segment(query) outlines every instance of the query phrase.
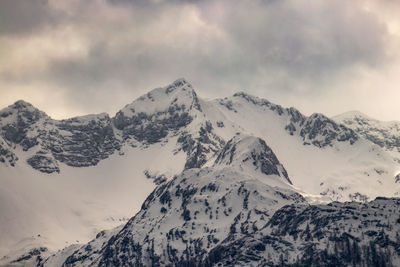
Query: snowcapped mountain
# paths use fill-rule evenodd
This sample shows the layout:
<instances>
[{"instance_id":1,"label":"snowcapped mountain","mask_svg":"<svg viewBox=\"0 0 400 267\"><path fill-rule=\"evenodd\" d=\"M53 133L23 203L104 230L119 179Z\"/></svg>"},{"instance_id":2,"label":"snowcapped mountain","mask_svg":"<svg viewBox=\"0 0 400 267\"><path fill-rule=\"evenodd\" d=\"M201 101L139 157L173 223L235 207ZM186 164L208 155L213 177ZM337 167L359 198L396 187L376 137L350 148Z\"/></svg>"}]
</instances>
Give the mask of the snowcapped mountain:
<instances>
[{"instance_id":1,"label":"snowcapped mountain","mask_svg":"<svg viewBox=\"0 0 400 267\"><path fill-rule=\"evenodd\" d=\"M326 205L309 205L306 199L292 189L284 168L264 141L254 137L238 135L228 142L218 155L211 167L186 170L168 182L156 188L143 203L141 210L122 227L117 228L110 232L101 232L89 243L80 247L71 247L45 259L36 257L36 261L48 266L132 266L288 266L374 266L398 265L400 261L399 243L400 219L398 213L400 206L399 199L378 198L371 202L362 204L358 202L342 203L336 202Z\"/></svg>"},{"instance_id":2,"label":"snowcapped mountain","mask_svg":"<svg viewBox=\"0 0 400 267\"><path fill-rule=\"evenodd\" d=\"M139 211L124 227L101 234L88 245L71 247L48 259L46 264L54 267L67 260L69 264L106 264L113 260L123 263L128 254L130 263L167 263L176 264L186 258L192 260L207 260L212 250L225 244L233 225L245 233L253 234L267 223L277 210L288 204L352 200L367 201L379 196L393 197L400 193L400 184L395 182L400 166L393 153L369 140L357 130L320 114L304 115L294 108L286 108L242 92L223 99L205 100L199 98L191 85L185 79L179 79L168 86L155 89L122 108L113 118L106 114L91 115L62 120L54 120L28 103L19 101L0 111L0 218L0 255L8 254L3 263L18 259L23 251L29 251L25 258L33 260L39 255L43 261L50 252L73 243L86 242L101 230L118 226ZM117 255L112 259L104 255L105 251Z\"/></svg>"},{"instance_id":3,"label":"snowcapped mountain","mask_svg":"<svg viewBox=\"0 0 400 267\"><path fill-rule=\"evenodd\" d=\"M188 265L192 258L204 256L231 233L237 231L244 231L252 233L262 226L273 214L275 210L289 203L305 202L303 197L291 189L284 169L273 153L263 141L257 138L238 136L228 142L225 148L221 151L212 167L186 170L181 174L154 190L144 202L140 212L133 217L118 233L104 243L101 236L82 247L66 259L65 264L71 265L122 266L134 265L138 266L173 265L179 265L186 261ZM242 172L242 168L254 170L252 175ZM247 151L247 145L253 146L256 150Z\"/></svg>"}]
</instances>

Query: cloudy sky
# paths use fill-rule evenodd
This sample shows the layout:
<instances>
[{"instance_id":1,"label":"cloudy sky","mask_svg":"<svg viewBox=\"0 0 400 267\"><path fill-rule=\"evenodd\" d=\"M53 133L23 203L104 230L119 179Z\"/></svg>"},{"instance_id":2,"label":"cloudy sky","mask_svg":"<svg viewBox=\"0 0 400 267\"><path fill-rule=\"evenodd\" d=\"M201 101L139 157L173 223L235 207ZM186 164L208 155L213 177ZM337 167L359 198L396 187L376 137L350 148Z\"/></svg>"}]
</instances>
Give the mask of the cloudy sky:
<instances>
[{"instance_id":1,"label":"cloudy sky","mask_svg":"<svg viewBox=\"0 0 400 267\"><path fill-rule=\"evenodd\" d=\"M91 113L109 112L113 116L117 110L152 88L164 86L181 77L186 77L202 98L227 97L238 91L245 91L285 106L295 106L306 114L321 112L331 116L350 110L358 110L382 120L400 120L400 1L395 0L170 0L0 0L0 109L20 99L27 100L56 119Z\"/></svg>"}]
</instances>

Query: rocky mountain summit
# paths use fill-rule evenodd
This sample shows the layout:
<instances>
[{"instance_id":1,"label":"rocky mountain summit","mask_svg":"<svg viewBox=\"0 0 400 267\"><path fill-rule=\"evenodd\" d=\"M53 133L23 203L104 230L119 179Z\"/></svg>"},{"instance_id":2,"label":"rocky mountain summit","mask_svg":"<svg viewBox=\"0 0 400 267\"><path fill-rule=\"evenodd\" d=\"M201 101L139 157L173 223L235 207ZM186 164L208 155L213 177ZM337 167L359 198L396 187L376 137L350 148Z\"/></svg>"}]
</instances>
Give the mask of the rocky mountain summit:
<instances>
[{"instance_id":1,"label":"rocky mountain summit","mask_svg":"<svg viewBox=\"0 0 400 267\"><path fill-rule=\"evenodd\" d=\"M159 88L152 91L141 97L131 104L126 106L118 112L113 120L116 129L120 130L124 139L134 138L138 141L143 141L150 144L157 142L166 137L170 131L176 131L190 124L193 120L193 114L197 112L201 112L201 108L196 94L191 85L181 78L165 88Z\"/></svg>"}]
</instances>

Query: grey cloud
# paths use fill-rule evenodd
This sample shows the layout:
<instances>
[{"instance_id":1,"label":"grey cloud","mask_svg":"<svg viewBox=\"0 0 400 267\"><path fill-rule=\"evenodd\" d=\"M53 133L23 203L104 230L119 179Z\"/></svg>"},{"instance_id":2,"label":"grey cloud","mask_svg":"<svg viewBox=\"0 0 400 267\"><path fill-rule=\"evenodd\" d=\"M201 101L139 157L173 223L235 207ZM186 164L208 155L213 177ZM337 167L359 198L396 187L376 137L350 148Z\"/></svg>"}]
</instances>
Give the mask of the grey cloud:
<instances>
[{"instance_id":1,"label":"grey cloud","mask_svg":"<svg viewBox=\"0 0 400 267\"><path fill-rule=\"evenodd\" d=\"M349 1L283 1L262 1L244 2L239 2L232 8L227 6L225 18L222 22L224 28L232 37L232 41L238 44L243 52L246 51L251 61L267 68L283 68L292 74L309 75L314 78L314 74L320 75L326 72L332 73L344 67L360 63L372 66L384 61L386 56L385 48L386 28L372 15L364 11L358 5L345 3Z\"/></svg>"},{"instance_id":2,"label":"grey cloud","mask_svg":"<svg viewBox=\"0 0 400 267\"><path fill-rule=\"evenodd\" d=\"M138 15L136 8L140 8L140 17L152 20L157 19L161 6L167 10L170 5L181 3L194 5L201 10L205 21L218 27L226 33L231 42L232 50L227 47L231 54L221 56L221 49L226 49L215 39L210 47L211 52L207 55L202 54L200 45L194 48L197 53L187 50L177 50L163 43L153 44L149 47L126 46L125 54L118 51L99 50L97 46L94 47L88 63L81 65L77 62L58 62L53 69L58 72L56 76L67 82L71 72L75 73L73 81L86 80L82 75L87 76L87 80L96 83L114 77L131 82L137 72L141 78L144 72L152 73L156 76L164 72L186 73L192 71L204 76L211 75L213 79L225 79L236 76L251 80L260 68L266 72L283 71L290 77L296 76L301 80L314 80L320 77L332 76L357 64L362 64L373 67L385 62L386 56L385 46L386 28L372 15L364 11L356 4L349 4L344 1L316 1L308 8L305 4L314 1L233 1L204 1L165 1L157 4L150 1L129 1L130 7ZM215 5L223 5L223 18L208 15L212 8L222 8ZM139 54L133 53L129 50L141 50ZM174 16L171 10L170 16Z\"/></svg>"},{"instance_id":3,"label":"grey cloud","mask_svg":"<svg viewBox=\"0 0 400 267\"><path fill-rule=\"evenodd\" d=\"M2 0L0 3L0 34L8 34L12 35L17 34L31 34L43 27L56 24L60 19L61 14L51 8L46 0Z\"/></svg>"}]
</instances>

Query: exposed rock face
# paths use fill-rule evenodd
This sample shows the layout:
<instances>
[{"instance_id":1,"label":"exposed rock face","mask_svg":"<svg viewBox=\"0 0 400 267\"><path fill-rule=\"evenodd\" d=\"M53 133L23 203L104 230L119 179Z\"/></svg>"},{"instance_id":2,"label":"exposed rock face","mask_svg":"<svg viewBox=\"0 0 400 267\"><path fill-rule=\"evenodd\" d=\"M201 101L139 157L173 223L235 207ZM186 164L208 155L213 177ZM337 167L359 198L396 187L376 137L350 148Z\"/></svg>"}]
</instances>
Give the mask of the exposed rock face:
<instances>
[{"instance_id":1,"label":"exposed rock face","mask_svg":"<svg viewBox=\"0 0 400 267\"><path fill-rule=\"evenodd\" d=\"M123 132L123 137L126 139L132 136L139 141L143 141L152 144L159 141L163 138L167 136L169 132L176 131L192 122L193 116L191 111L194 109L200 110L199 101L195 92L189 83L183 79L179 79L169 86L162 88L156 89L143 96L117 113L113 120L115 127Z\"/></svg>"},{"instance_id":2,"label":"exposed rock face","mask_svg":"<svg viewBox=\"0 0 400 267\"><path fill-rule=\"evenodd\" d=\"M99 114L99 115L80 117L64 120L57 123L58 131L52 132L50 134L49 139L55 141L47 143L47 147L53 154L56 159L67 164L74 167L91 166L95 165L101 160L106 158L120 148L120 143L115 137L110 118L107 114ZM69 134L62 134L62 132L66 132Z\"/></svg>"},{"instance_id":3,"label":"exposed rock face","mask_svg":"<svg viewBox=\"0 0 400 267\"><path fill-rule=\"evenodd\" d=\"M156 114L147 115L146 113L139 113L131 117L128 117L122 112L117 113L115 120L115 125L118 129L123 130L123 134L124 138L128 138L130 136L134 136L139 141L145 141L150 144L156 143L168 135L169 130L177 130L187 125L192 121L192 117L186 112L186 105L179 106L175 105L165 112L159 112Z\"/></svg>"},{"instance_id":4,"label":"exposed rock face","mask_svg":"<svg viewBox=\"0 0 400 267\"><path fill-rule=\"evenodd\" d=\"M33 146L37 144L36 138L28 135L33 125L41 119L48 119L47 115L35 108L30 104L21 100L16 102L8 108L4 109L0 112L1 124L1 132L4 139L10 142L17 144L21 144L24 150L27 150Z\"/></svg>"},{"instance_id":5,"label":"exposed rock face","mask_svg":"<svg viewBox=\"0 0 400 267\"><path fill-rule=\"evenodd\" d=\"M217 152L224 143L224 140L215 134L211 122L202 118L204 115L201 108L200 102L195 92L190 84L185 79L179 79L167 87L155 89L126 106L119 112L113 120L115 127L122 132L123 139L126 140L133 138L143 144L148 145L169 140L168 138L178 136L176 152L183 151L187 154L187 159L184 168L186 169L202 167L205 163L213 154ZM196 118L202 120L194 122Z\"/></svg>"},{"instance_id":6,"label":"exposed rock face","mask_svg":"<svg viewBox=\"0 0 400 267\"><path fill-rule=\"evenodd\" d=\"M21 100L16 102L12 105L0 111L0 120L1 150L1 155L3 159L7 159L11 166L14 166L17 159L12 149L15 144L20 144L24 151L25 151L38 144L37 137L32 132L34 129L34 125L40 120L45 120L49 119L46 114L33 107L32 105L24 101Z\"/></svg>"},{"instance_id":7,"label":"exposed rock face","mask_svg":"<svg viewBox=\"0 0 400 267\"><path fill-rule=\"evenodd\" d=\"M397 174L395 177L395 181L396 183L400 183L400 174Z\"/></svg>"},{"instance_id":8,"label":"exposed rock face","mask_svg":"<svg viewBox=\"0 0 400 267\"><path fill-rule=\"evenodd\" d=\"M180 146L180 149L187 153L187 159L184 167L185 169L198 168L202 167L207 161L210 157L220 150L223 145L225 144L224 140L214 133L212 123L208 121L201 125L198 131L196 131L194 135L185 131L181 133L177 141Z\"/></svg>"},{"instance_id":9,"label":"exposed rock face","mask_svg":"<svg viewBox=\"0 0 400 267\"><path fill-rule=\"evenodd\" d=\"M17 259L11 262L12 266L19 266L21 263L21 266L27 265L34 266L42 266L43 264L44 259L43 254L46 254L48 251L48 249L44 247L39 247L41 248L36 248L32 249L28 252L27 253L22 255Z\"/></svg>"},{"instance_id":10,"label":"exposed rock face","mask_svg":"<svg viewBox=\"0 0 400 267\"><path fill-rule=\"evenodd\" d=\"M330 145L332 145L332 141L347 142L354 144L358 140L358 136L354 131L336 123L332 120L328 118L321 114L313 114L308 118L307 118L300 132L300 136L302 136L305 144L312 144L318 147L324 147Z\"/></svg>"},{"instance_id":11,"label":"exposed rock face","mask_svg":"<svg viewBox=\"0 0 400 267\"><path fill-rule=\"evenodd\" d=\"M14 152L15 145L20 145L24 151L26 151L38 144L37 136L33 132L35 129L35 124L41 120L49 120L50 118L44 113L35 108L30 104L21 100L16 102L12 105L0 111L0 162L7 163L11 166L15 166L16 162L18 158Z\"/></svg>"},{"instance_id":12,"label":"exposed rock face","mask_svg":"<svg viewBox=\"0 0 400 267\"><path fill-rule=\"evenodd\" d=\"M5 142L20 145L24 151L32 150L36 151L34 156L32 156L26 161L34 168L45 173L59 172L58 161L71 166L90 166L95 165L102 159L106 158L121 146L114 135L110 117L106 114L92 115L59 121L53 120L27 103L22 101L18 101L13 105L5 109L1 113L1 117L6 118L1 120L2 129L1 133L5 141L2 142L2 157L7 158L11 165L15 163L16 158L11 150L5 146Z\"/></svg>"},{"instance_id":13,"label":"exposed rock face","mask_svg":"<svg viewBox=\"0 0 400 267\"><path fill-rule=\"evenodd\" d=\"M296 109L292 107L287 109L286 110L290 118L290 122L287 124L285 128L287 132L291 135L294 135L295 132L299 131L299 130L303 125L306 119L307 118Z\"/></svg>"},{"instance_id":14,"label":"exposed rock face","mask_svg":"<svg viewBox=\"0 0 400 267\"><path fill-rule=\"evenodd\" d=\"M42 172L48 173L59 172L59 167L56 161L50 156L37 154L33 156L27 160L28 164L32 166L33 168L38 170Z\"/></svg>"},{"instance_id":15,"label":"exposed rock face","mask_svg":"<svg viewBox=\"0 0 400 267\"><path fill-rule=\"evenodd\" d=\"M106 158L116 150L120 146L114 134L110 118L106 114L92 115L73 118L68 120L56 121L51 119L44 113L36 109L30 104L23 101L17 101L16 103L4 109L0 113L0 118L1 135L4 141L1 141L0 149L2 161L7 160L11 165L15 165L16 157L11 148L16 145L20 145L24 151L32 150L36 153L26 161L34 168L45 173L59 172L57 160L71 166L90 166L95 165L102 159Z\"/></svg>"},{"instance_id":16,"label":"exposed rock face","mask_svg":"<svg viewBox=\"0 0 400 267\"><path fill-rule=\"evenodd\" d=\"M15 166L15 164L18 159L18 157L13 153L11 148L9 144L9 142L5 141L1 136L0 138L0 162L6 164L6 165Z\"/></svg>"}]
</instances>

